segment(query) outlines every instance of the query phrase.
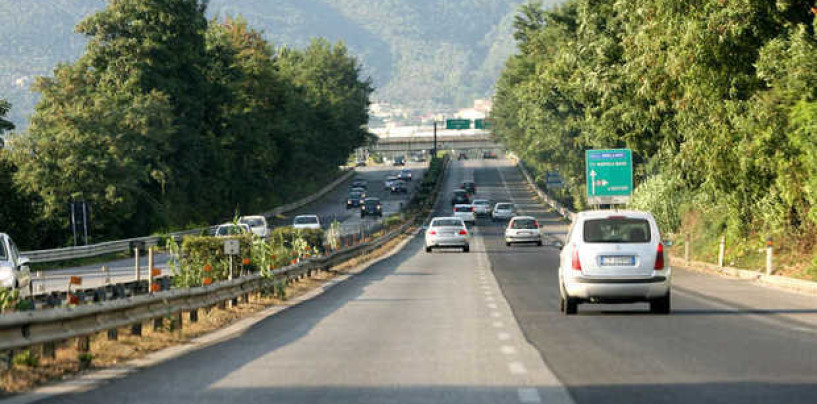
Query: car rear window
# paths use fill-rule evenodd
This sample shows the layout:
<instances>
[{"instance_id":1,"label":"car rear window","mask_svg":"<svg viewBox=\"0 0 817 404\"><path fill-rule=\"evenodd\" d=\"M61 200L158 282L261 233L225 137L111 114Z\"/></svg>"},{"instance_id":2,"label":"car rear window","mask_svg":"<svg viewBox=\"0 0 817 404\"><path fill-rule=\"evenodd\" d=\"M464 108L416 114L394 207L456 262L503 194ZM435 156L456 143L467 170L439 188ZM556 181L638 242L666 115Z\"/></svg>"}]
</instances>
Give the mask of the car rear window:
<instances>
[{"instance_id":1,"label":"car rear window","mask_svg":"<svg viewBox=\"0 0 817 404\"><path fill-rule=\"evenodd\" d=\"M295 220L295 224L314 224L318 223L317 218L315 217L296 217Z\"/></svg>"},{"instance_id":2,"label":"car rear window","mask_svg":"<svg viewBox=\"0 0 817 404\"><path fill-rule=\"evenodd\" d=\"M538 229L537 224L535 220L527 219L517 219L516 221L515 219L511 225L511 228L516 229Z\"/></svg>"},{"instance_id":3,"label":"car rear window","mask_svg":"<svg viewBox=\"0 0 817 404\"><path fill-rule=\"evenodd\" d=\"M458 196L462 196L466 195L466 192L462 190L456 190L455 192L454 190L454 195Z\"/></svg>"},{"instance_id":4,"label":"car rear window","mask_svg":"<svg viewBox=\"0 0 817 404\"><path fill-rule=\"evenodd\" d=\"M644 219L628 218L607 218L603 219L586 220L583 227L584 239L585 242L594 243L645 243L650 241L651 237L650 225L648 221Z\"/></svg>"},{"instance_id":5,"label":"car rear window","mask_svg":"<svg viewBox=\"0 0 817 404\"><path fill-rule=\"evenodd\" d=\"M464 223L460 220L450 219L438 219L440 220L435 220L432 222L432 226L435 227L453 226L462 227Z\"/></svg>"},{"instance_id":6,"label":"car rear window","mask_svg":"<svg viewBox=\"0 0 817 404\"><path fill-rule=\"evenodd\" d=\"M0 259L6 260L8 258L8 254L6 252L4 244L1 239L0 241Z\"/></svg>"},{"instance_id":7,"label":"car rear window","mask_svg":"<svg viewBox=\"0 0 817 404\"><path fill-rule=\"evenodd\" d=\"M264 226L264 222L260 219L245 219L240 222L246 224L251 227L259 227Z\"/></svg>"},{"instance_id":8,"label":"car rear window","mask_svg":"<svg viewBox=\"0 0 817 404\"><path fill-rule=\"evenodd\" d=\"M470 207L455 207L455 212L471 212L472 210L472 208Z\"/></svg>"},{"instance_id":9,"label":"car rear window","mask_svg":"<svg viewBox=\"0 0 817 404\"><path fill-rule=\"evenodd\" d=\"M513 206L512 204L506 203L499 203L501 204L497 204L496 207L498 209L507 210L512 208Z\"/></svg>"},{"instance_id":10,"label":"car rear window","mask_svg":"<svg viewBox=\"0 0 817 404\"><path fill-rule=\"evenodd\" d=\"M473 203L473 205L489 205L489 202L487 201L479 200L475 200Z\"/></svg>"}]
</instances>

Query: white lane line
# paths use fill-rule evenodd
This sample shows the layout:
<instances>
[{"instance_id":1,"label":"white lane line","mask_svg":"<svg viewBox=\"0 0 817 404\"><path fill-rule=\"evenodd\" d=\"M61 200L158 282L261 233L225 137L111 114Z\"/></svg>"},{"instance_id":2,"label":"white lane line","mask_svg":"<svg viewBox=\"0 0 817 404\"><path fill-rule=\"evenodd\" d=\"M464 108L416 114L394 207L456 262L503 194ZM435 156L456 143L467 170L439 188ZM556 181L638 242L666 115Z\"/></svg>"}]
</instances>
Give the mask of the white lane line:
<instances>
[{"instance_id":1,"label":"white lane line","mask_svg":"<svg viewBox=\"0 0 817 404\"><path fill-rule=\"evenodd\" d=\"M508 345L503 345L500 349L501 352L506 355L514 355L517 353L517 349L515 347Z\"/></svg>"},{"instance_id":2,"label":"white lane line","mask_svg":"<svg viewBox=\"0 0 817 404\"><path fill-rule=\"evenodd\" d=\"M509 333L505 332L501 332L497 334L498 339L502 341L506 341L510 339L511 339L511 335Z\"/></svg>"},{"instance_id":3,"label":"white lane line","mask_svg":"<svg viewBox=\"0 0 817 404\"><path fill-rule=\"evenodd\" d=\"M486 302L492 302L496 300L493 297L489 296L488 295L485 299Z\"/></svg>"},{"instance_id":4,"label":"white lane line","mask_svg":"<svg viewBox=\"0 0 817 404\"><path fill-rule=\"evenodd\" d=\"M498 312L494 311L490 313L490 316L496 318L502 317L500 316L502 315Z\"/></svg>"},{"instance_id":5,"label":"white lane line","mask_svg":"<svg viewBox=\"0 0 817 404\"><path fill-rule=\"evenodd\" d=\"M504 323L500 321L494 321L492 324L492 326L496 328L500 328L504 327Z\"/></svg>"},{"instance_id":6,"label":"white lane line","mask_svg":"<svg viewBox=\"0 0 817 404\"><path fill-rule=\"evenodd\" d=\"M537 389L533 388L519 388L517 389L519 400L520 402L525 403L538 403L543 402L539 394Z\"/></svg>"},{"instance_id":7,"label":"white lane line","mask_svg":"<svg viewBox=\"0 0 817 404\"><path fill-rule=\"evenodd\" d=\"M493 303L489 303L487 304L488 308L493 309L497 309L497 305Z\"/></svg>"},{"instance_id":8,"label":"white lane line","mask_svg":"<svg viewBox=\"0 0 817 404\"><path fill-rule=\"evenodd\" d=\"M510 372L515 375L523 375L528 373L528 372L525 366L520 362L515 361L510 363L509 363L508 367Z\"/></svg>"}]
</instances>

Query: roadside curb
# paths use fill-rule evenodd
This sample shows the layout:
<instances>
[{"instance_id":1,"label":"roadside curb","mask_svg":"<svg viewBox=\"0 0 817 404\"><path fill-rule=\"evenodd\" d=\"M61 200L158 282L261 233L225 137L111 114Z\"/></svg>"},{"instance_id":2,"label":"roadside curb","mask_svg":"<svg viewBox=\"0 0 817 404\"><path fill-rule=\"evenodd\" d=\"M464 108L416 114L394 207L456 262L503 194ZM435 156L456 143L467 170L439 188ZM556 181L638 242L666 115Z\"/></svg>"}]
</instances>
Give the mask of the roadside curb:
<instances>
[{"instance_id":1,"label":"roadside curb","mask_svg":"<svg viewBox=\"0 0 817 404\"><path fill-rule=\"evenodd\" d=\"M809 295L817 295L817 282L808 281L776 275L770 275L757 271L726 267L720 268L713 264L696 261L686 261L682 258L672 255L672 266L692 271L737 279L753 281L759 285Z\"/></svg>"}]
</instances>

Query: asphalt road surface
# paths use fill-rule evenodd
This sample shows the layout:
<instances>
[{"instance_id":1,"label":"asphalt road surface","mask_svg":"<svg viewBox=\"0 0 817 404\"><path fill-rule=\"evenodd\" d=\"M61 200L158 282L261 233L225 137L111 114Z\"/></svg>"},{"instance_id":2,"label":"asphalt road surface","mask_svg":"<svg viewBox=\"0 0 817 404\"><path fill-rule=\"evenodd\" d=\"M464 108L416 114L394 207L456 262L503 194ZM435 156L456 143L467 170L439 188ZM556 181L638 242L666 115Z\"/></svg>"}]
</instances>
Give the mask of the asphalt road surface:
<instances>
[{"instance_id":1,"label":"asphalt road surface","mask_svg":"<svg viewBox=\"0 0 817 404\"><path fill-rule=\"evenodd\" d=\"M649 315L646 304L580 306L578 316L565 317L558 312L557 251L554 247L505 246L501 236L503 224L482 219L473 229L471 253L439 251L425 253L419 236L400 252L321 295L269 318L233 339L135 373L85 392L48 399L49 403L406 403L817 403L817 298L754 286L749 282L675 270L672 315ZM522 214L534 215L547 225L543 230L551 238L563 237L567 225L535 201L519 173L507 160L454 162L444 189L449 190L465 179L476 179L479 196L517 203ZM440 215L451 214L447 195L437 209Z\"/></svg>"}]
</instances>

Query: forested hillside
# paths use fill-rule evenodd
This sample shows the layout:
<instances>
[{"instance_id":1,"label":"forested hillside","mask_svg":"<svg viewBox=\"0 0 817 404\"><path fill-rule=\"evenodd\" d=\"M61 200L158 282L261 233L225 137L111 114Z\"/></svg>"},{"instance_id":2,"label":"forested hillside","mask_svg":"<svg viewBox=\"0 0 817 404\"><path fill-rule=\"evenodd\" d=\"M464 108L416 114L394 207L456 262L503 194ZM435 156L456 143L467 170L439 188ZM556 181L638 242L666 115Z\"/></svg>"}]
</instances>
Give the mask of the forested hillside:
<instances>
[{"instance_id":1,"label":"forested hillside","mask_svg":"<svg viewBox=\"0 0 817 404\"><path fill-rule=\"evenodd\" d=\"M343 40L361 61L366 75L371 76L377 88L374 99L418 106L444 105L459 106L470 104L473 97L489 97L503 63L513 50L511 35L512 16L522 0L296 0L209 0L208 16L242 16L274 44L302 48L314 37L322 36L333 42ZM56 63L76 60L85 45L85 39L74 32L74 26L83 18L105 6L107 0L2 0L0 4L0 98L7 98L13 105L9 118L20 127L26 127L25 117L31 114L36 97L28 88L36 75L50 75ZM547 5L556 0L545 0Z\"/></svg>"}]
</instances>

